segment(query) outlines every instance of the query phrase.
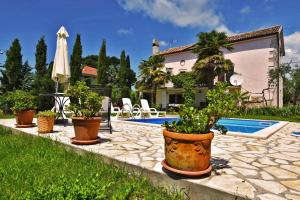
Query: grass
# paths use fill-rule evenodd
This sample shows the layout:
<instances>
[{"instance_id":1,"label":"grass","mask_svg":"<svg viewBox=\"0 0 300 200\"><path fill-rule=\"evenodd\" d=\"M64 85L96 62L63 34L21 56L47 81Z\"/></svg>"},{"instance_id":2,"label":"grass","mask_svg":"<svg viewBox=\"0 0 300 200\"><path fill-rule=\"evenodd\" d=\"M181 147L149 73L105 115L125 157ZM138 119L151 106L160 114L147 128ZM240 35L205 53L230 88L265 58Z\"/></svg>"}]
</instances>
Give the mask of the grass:
<instances>
[{"instance_id":1,"label":"grass","mask_svg":"<svg viewBox=\"0 0 300 200\"><path fill-rule=\"evenodd\" d=\"M13 115L0 115L0 119L8 119L15 118L15 116Z\"/></svg>"},{"instance_id":2,"label":"grass","mask_svg":"<svg viewBox=\"0 0 300 200\"><path fill-rule=\"evenodd\" d=\"M182 194L175 191L170 192L163 188L159 187L154 187L147 178L137 175L130 174L125 169L106 164L100 159L96 155L87 153L83 155L80 155L71 150L66 149L63 145L55 142L49 139L24 135L19 135L13 134L8 130L0 126L0 199L183 199Z\"/></svg>"},{"instance_id":3,"label":"grass","mask_svg":"<svg viewBox=\"0 0 300 200\"><path fill-rule=\"evenodd\" d=\"M260 115L235 115L231 117L234 118L249 119L253 119L270 120L285 121L294 122L300 122L300 116L285 117L277 116Z\"/></svg>"}]
</instances>

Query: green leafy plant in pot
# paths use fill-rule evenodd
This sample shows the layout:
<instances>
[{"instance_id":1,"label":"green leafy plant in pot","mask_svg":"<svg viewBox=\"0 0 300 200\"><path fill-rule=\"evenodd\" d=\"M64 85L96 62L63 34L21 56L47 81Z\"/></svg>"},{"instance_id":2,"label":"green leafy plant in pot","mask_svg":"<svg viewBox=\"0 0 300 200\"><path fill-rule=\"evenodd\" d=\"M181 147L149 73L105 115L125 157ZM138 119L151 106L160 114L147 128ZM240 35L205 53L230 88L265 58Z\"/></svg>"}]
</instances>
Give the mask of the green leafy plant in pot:
<instances>
[{"instance_id":1,"label":"green leafy plant in pot","mask_svg":"<svg viewBox=\"0 0 300 200\"><path fill-rule=\"evenodd\" d=\"M40 111L38 114L37 120L38 124L38 132L41 133L49 133L53 132L54 123L55 119L56 113L50 110L45 110L47 111Z\"/></svg>"},{"instance_id":2,"label":"green leafy plant in pot","mask_svg":"<svg viewBox=\"0 0 300 200\"><path fill-rule=\"evenodd\" d=\"M166 122L162 125L166 128L163 131L165 142L165 158L162 162L163 167L170 171L180 174L190 176L198 176L209 173L212 168L210 163L211 155L211 142L215 134L210 130L213 128L221 130L223 134L227 132L224 127L216 125L218 120L223 117L229 116L236 112L236 103L232 95L229 91L225 83L217 83L215 89L207 91L207 98L208 106L201 110L191 107L185 106L181 107L179 114L180 118L178 121L174 121L170 123Z\"/></svg>"},{"instance_id":3,"label":"green leafy plant in pot","mask_svg":"<svg viewBox=\"0 0 300 200\"><path fill-rule=\"evenodd\" d=\"M31 94L28 92L20 90L16 90L15 92L12 92L8 94L6 99L8 104L13 112L16 118L16 127L19 128L24 128L36 126L32 123L36 108L36 97Z\"/></svg>"},{"instance_id":4,"label":"green leafy plant in pot","mask_svg":"<svg viewBox=\"0 0 300 200\"><path fill-rule=\"evenodd\" d=\"M99 112L101 108L102 104L103 97L94 92L90 91L89 87L87 86L85 82L79 81L74 85L70 87L66 95L69 96L71 101L69 107L68 105L68 110L72 111L74 114L72 118L72 122L74 127L75 134L75 138L72 138L72 143L79 144L92 144L97 143L101 140L98 136L98 131L100 126L101 118L99 116Z\"/></svg>"}]
</instances>

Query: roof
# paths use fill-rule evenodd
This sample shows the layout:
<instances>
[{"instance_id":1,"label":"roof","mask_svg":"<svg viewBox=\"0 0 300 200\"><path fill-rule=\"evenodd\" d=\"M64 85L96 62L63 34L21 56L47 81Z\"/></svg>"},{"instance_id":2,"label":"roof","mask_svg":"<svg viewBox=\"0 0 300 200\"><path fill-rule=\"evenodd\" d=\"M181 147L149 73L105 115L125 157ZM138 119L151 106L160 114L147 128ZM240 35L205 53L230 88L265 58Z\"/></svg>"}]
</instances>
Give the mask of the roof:
<instances>
[{"instance_id":1,"label":"roof","mask_svg":"<svg viewBox=\"0 0 300 200\"><path fill-rule=\"evenodd\" d=\"M95 67L87 66L83 66L82 69L82 74L86 76L90 76L95 77L97 76L97 69Z\"/></svg>"},{"instance_id":2,"label":"roof","mask_svg":"<svg viewBox=\"0 0 300 200\"><path fill-rule=\"evenodd\" d=\"M282 32L282 27L281 25L277 25L272 27L261 29L255 31L238 34L231 36L230 35L227 39L228 42L232 43L241 41L248 40L256 38L268 36L280 33ZM161 55L164 55L176 53L181 52L188 50L189 50L196 44L189 44L191 45L180 46L172 48L167 49L158 53Z\"/></svg>"}]
</instances>

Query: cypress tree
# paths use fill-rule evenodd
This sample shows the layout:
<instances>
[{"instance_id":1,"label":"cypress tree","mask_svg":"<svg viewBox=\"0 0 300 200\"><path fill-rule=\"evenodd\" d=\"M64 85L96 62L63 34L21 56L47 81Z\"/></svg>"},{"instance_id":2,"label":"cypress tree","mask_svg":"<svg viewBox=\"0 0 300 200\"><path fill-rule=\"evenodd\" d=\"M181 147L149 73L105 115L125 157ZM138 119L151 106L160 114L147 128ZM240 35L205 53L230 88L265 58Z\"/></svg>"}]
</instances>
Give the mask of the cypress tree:
<instances>
[{"instance_id":1,"label":"cypress tree","mask_svg":"<svg viewBox=\"0 0 300 200\"><path fill-rule=\"evenodd\" d=\"M77 34L71 57L70 68L71 66L71 71L70 84L73 85L78 81L80 80L81 76L81 72L82 54L82 48L80 36L81 35Z\"/></svg>"},{"instance_id":2,"label":"cypress tree","mask_svg":"<svg viewBox=\"0 0 300 200\"><path fill-rule=\"evenodd\" d=\"M128 76L127 74L127 86L131 88L131 86L133 86L135 84L136 80L136 76L135 72L131 69L130 59L129 54L126 58L127 72Z\"/></svg>"},{"instance_id":3,"label":"cypress tree","mask_svg":"<svg viewBox=\"0 0 300 200\"><path fill-rule=\"evenodd\" d=\"M128 72L126 60L126 55L124 49L121 53L120 60L120 65L118 75L119 88L121 89L121 93L123 98L126 97L130 97L130 87L128 87L127 78L128 74L127 74Z\"/></svg>"},{"instance_id":4,"label":"cypress tree","mask_svg":"<svg viewBox=\"0 0 300 200\"><path fill-rule=\"evenodd\" d=\"M36 51L35 56L36 62L35 66L36 72L36 77L38 82L42 79L45 74L47 70L46 66L47 58L47 46L45 42L44 37L41 37L36 46Z\"/></svg>"},{"instance_id":5,"label":"cypress tree","mask_svg":"<svg viewBox=\"0 0 300 200\"><path fill-rule=\"evenodd\" d=\"M97 77L97 83L103 86L106 86L108 82L108 80L107 76L108 76L107 72L108 68L107 64L106 49L106 41L104 40L103 39L102 44L99 54L98 59Z\"/></svg>"},{"instance_id":6,"label":"cypress tree","mask_svg":"<svg viewBox=\"0 0 300 200\"><path fill-rule=\"evenodd\" d=\"M4 69L3 74L4 72L6 81L3 83L7 85L3 85L6 89L8 91L12 91L16 89L20 89L21 88L22 80L22 60L21 47L20 43L18 39L15 39L12 43L11 47L9 49L6 53L6 60L4 65Z\"/></svg>"}]
</instances>

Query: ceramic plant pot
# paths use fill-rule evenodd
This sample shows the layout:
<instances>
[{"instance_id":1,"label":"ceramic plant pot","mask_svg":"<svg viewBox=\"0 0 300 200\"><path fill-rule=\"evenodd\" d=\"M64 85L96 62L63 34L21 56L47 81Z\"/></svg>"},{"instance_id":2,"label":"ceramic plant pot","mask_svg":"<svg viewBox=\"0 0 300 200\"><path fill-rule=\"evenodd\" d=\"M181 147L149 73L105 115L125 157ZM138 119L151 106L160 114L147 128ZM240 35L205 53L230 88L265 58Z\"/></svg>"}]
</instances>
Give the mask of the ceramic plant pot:
<instances>
[{"instance_id":1,"label":"ceramic plant pot","mask_svg":"<svg viewBox=\"0 0 300 200\"><path fill-rule=\"evenodd\" d=\"M77 144L94 144L99 142L100 140L99 136L98 138L98 133L100 125L101 119L100 117L87 118L79 117L73 117L72 119L73 127L74 125L75 136L76 137L72 138L72 143Z\"/></svg>"},{"instance_id":2,"label":"ceramic plant pot","mask_svg":"<svg viewBox=\"0 0 300 200\"><path fill-rule=\"evenodd\" d=\"M199 176L205 174L210 173L212 168L210 164L211 154L211 142L214 136L212 132L205 134L185 134L170 132L164 129L163 134L165 141L165 159L161 164L168 170L180 174L190 176Z\"/></svg>"},{"instance_id":3,"label":"ceramic plant pot","mask_svg":"<svg viewBox=\"0 0 300 200\"><path fill-rule=\"evenodd\" d=\"M37 120L38 124L38 132L41 133L49 133L53 132L54 123L55 119L55 117L51 117L39 116Z\"/></svg>"},{"instance_id":4,"label":"ceramic plant pot","mask_svg":"<svg viewBox=\"0 0 300 200\"><path fill-rule=\"evenodd\" d=\"M32 123L33 121L34 116L35 112L35 110L28 110L26 111L22 111L15 113L16 121L16 127L19 128L23 128L32 127L36 125Z\"/></svg>"}]
</instances>

